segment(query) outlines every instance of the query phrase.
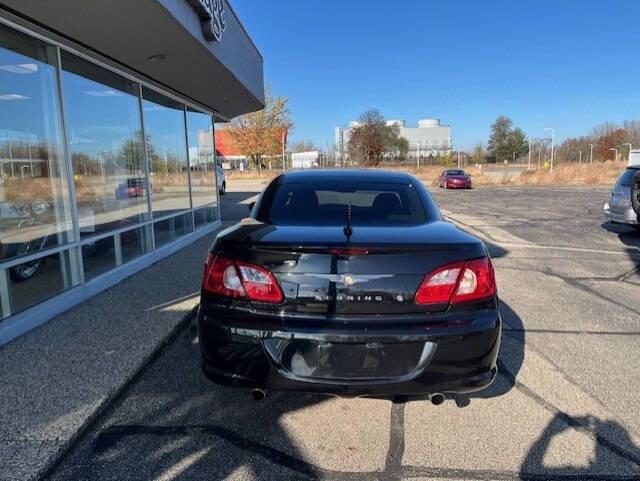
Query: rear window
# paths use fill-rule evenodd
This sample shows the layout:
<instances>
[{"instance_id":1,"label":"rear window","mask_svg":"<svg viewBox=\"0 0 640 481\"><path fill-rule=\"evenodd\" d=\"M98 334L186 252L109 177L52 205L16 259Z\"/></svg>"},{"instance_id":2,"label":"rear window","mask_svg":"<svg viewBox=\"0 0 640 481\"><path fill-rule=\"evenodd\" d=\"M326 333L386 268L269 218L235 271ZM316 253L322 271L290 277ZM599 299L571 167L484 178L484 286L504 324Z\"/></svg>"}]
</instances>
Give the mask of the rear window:
<instances>
[{"instance_id":1,"label":"rear window","mask_svg":"<svg viewBox=\"0 0 640 481\"><path fill-rule=\"evenodd\" d=\"M403 226L424 224L428 219L416 188L408 184L382 183L362 183L358 184L334 182L320 183L303 182L299 183L273 184L264 192L257 219L266 223L278 225L331 226L344 226L347 219L348 204L351 204L351 220L353 226Z\"/></svg>"},{"instance_id":2,"label":"rear window","mask_svg":"<svg viewBox=\"0 0 640 481\"><path fill-rule=\"evenodd\" d=\"M619 178L617 182L617 186L624 187L629 187L632 185L632 181L635 174L640 171L639 169L626 169Z\"/></svg>"}]
</instances>

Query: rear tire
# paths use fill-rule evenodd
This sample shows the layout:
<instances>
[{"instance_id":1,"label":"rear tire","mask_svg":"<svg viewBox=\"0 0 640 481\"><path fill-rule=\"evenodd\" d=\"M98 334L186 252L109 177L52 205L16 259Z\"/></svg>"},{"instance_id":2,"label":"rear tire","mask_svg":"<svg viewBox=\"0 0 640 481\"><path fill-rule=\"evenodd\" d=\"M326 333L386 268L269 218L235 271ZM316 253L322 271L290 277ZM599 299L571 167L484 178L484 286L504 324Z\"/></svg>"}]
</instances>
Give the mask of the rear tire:
<instances>
[{"instance_id":1,"label":"rear tire","mask_svg":"<svg viewBox=\"0 0 640 481\"><path fill-rule=\"evenodd\" d=\"M40 269L45 259L37 259L37 260L16 266L9 269L11 279L17 282L22 282L27 280L35 276Z\"/></svg>"}]
</instances>

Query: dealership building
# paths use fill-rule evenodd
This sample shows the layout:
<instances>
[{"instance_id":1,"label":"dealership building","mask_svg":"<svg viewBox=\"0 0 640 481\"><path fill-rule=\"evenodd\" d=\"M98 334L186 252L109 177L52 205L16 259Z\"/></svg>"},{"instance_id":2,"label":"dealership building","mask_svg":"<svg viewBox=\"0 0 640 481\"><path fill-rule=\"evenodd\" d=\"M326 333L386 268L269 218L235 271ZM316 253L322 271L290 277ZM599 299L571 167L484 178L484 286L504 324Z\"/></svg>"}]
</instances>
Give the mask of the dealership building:
<instances>
[{"instance_id":1,"label":"dealership building","mask_svg":"<svg viewBox=\"0 0 640 481\"><path fill-rule=\"evenodd\" d=\"M0 8L0 345L213 231L221 222L216 180L215 123L264 107L263 58L226 0L67 0L63 1L3 0Z\"/></svg>"},{"instance_id":2,"label":"dealership building","mask_svg":"<svg viewBox=\"0 0 640 481\"><path fill-rule=\"evenodd\" d=\"M405 120L388 120L386 125L394 125L398 126L400 136L407 139L409 145L408 158L414 158L435 157L441 155L447 155L451 153L452 147L452 130L450 125L444 125L437 119L423 119L418 121L417 126L407 126ZM346 129L339 127L335 127L334 132L334 143L338 160L340 160L340 156L347 157L348 143L350 138L351 130L360 124L353 120Z\"/></svg>"}]
</instances>

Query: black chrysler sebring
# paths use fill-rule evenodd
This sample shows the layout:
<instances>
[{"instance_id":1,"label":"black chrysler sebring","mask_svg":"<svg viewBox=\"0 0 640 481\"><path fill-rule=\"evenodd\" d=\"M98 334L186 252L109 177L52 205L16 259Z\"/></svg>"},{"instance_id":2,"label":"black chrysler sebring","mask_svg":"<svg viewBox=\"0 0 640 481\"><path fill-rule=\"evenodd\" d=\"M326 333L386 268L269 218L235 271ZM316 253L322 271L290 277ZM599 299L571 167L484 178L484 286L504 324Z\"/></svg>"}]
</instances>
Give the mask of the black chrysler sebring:
<instances>
[{"instance_id":1,"label":"black chrysler sebring","mask_svg":"<svg viewBox=\"0 0 640 481\"><path fill-rule=\"evenodd\" d=\"M481 241L444 220L426 188L413 176L395 171L343 170L292 171L275 178L258 198L248 218L218 234L205 262L198 322L203 371L212 380L225 385L251 387L255 398L262 398L267 389L308 391L353 396L427 395L441 403L444 393L465 393L485 388L495 377L501 330L494 270L486 247Z\"/></svg>"}]
</instances>

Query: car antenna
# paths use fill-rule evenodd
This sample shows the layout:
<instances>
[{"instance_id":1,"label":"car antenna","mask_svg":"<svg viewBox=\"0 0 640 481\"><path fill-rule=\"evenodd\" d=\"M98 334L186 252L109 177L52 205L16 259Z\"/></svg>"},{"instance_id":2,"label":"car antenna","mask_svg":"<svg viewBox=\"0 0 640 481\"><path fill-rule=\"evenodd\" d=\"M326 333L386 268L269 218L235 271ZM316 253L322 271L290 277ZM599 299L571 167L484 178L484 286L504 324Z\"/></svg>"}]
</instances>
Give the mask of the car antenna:
<instances>
[{"instance_id":1,"label":"car antenna","mask_svg":"<svg viewBox=\"0 0 640 481\"><path fill-rule=\"evenodd\" d=\"M351 202L348 202L347 207L347 219L346 224L343 230L344 233L347 238L348 243L353 233L353 230L351 225L352 209Z\"/></svg>"}]
</instances>

